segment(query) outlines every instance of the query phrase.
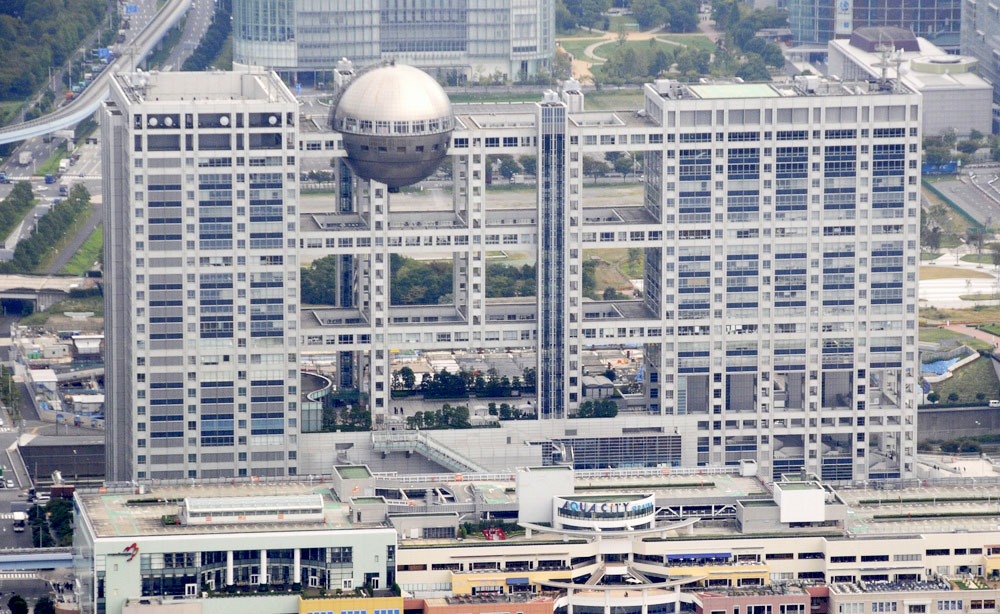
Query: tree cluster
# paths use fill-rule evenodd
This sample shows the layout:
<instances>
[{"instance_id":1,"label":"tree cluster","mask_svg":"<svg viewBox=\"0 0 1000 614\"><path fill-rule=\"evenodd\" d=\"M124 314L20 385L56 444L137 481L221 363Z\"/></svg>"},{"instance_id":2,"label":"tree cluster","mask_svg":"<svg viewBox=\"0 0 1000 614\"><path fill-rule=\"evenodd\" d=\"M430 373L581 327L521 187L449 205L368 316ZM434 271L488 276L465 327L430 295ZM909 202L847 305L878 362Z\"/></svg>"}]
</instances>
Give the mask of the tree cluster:
<instances>
[{"instance_id":1,"label":"tree cluster","mask_svg":"<svg viewBox=\"0 0 1000 614\"><path fill-rule=\"evenodd\" d=\"M420 392L426 399L437 398L459 398L468 397L470 393L480 397L509 397L515 392L534 392L536 377L534 368L526 368L521 376L500 376L495 368L490 368L485 372L463 370L454 375L443 369L424 378L417 387L415 374L410 367L403 367L392 374L392 388L397 391Z\"/></svg>"},{"instance_id":2,"label":"tree cluster","mask_svg":"<svg viewBox=\"0 0 1000 614\"><path fill-rule=\"evenodd\" d=\"M0 63L0 99L9 100L27 97L47 79L49 66L62 66L85 37L95 30L105 14L108 3L103 0L4 0L0 5L0 55L8 60Z\"/></svg>"},{"instance_id":3,"label":"tree cluster","mask_svg":"<svg viewBox=\"0 0 1000 614\"><path fill-rule=\"evenodd\" d=\"M0 202L0 237L5 237L10 234L11 230L19 223L35 204L30 182L25 181L16 184L10 194Z\"/></svg>"},{"instance_id":4,"label":"tree cluster","mask_svg":"<svg viewBox=\"0 0 1000 614\"><path fill-rule=\"evenodd\" d=\"M569 416L572 418L604 418L615 417L618 412L618 407L616 402L609 397L604 399L584 401L579 407L576 414Z\"/></svg>"},{"instance_id":5,"label":"tree cluster","mask_svg":"<svg viewBox=\"0 0 1000 614\"><path fill-rule=\"evenodd\" d=\"M452 406L445 403L440 410L419 411L406 419L407 427L411 429L421 428L426 429L457 429L472 428L469 418L470 414L467 406Z\"/></svg>"},{"instance_id":6,"label":"tree cluster","mask_svg":"<svg viewBox=\"0 0 1000 614\"><path fill-rule=\"evenodd\" d=\"M695 0L631 0L629 6L641 30L648 30L665 26L672 32L692 32L697 30L698 22L699 3Z\"/></svg>"},{"instance_id":7,"label":"tree cluster","mask_svg":"<svg viewBox=\"0 0 1000 614\"><path fill-rule=\"evenodd\" d=\"M32 532L33 544L37 547L68 546L72 544L73 531L72 518L72 503L63 498L51 499L45 506L37 505L30 508L28 512L28 520Z\"/></svg>"},{"instance_id":8,"label":"tree cluster","mask_svg":"<svg viewBox=\"0 0 1000 614\"><path fill-rule=\"evenodd\" d=\"M453 270L451 262L441 261L424 262L396 254L391 254L391 300L394 305L417 305L438 304L451 300L453 288Z\"/></svg>"},{"instance_id":9,"label":"tree cluster","mask_svg":"<svg viewBox=\"0 0 1000 614\"><path fill-rule=\"evenodd\" d=\"M13 380L14 372L12 369L5 366L0 366L0 400L8 409L17 407L21 397L20 388Z\"/></svg>"},{"instance_id":10,"label":"tree cluster","mask_svg":"<svg viewBox=\"0 0 1000 614\"><path fill-rule=\"evenodd\" d=\"M620 46L598 70L599 78L602 83L615 84L631 83L648 80L668 71L675 61L689 63L704 64L707 71L710 55L706 52L685 48L675 55L673 51L664 48L653 39L649 39L648 46Z\"/></svg>"},{"instance_id":11,"label":"tree cluster","mask_svg":"<svg viewBox=\"0 0 1000 614\"><path fill-rule=\"evenodd\" d=\"M519 267L500 263L487 263L487 273L486 296L490 298L523 297L536 296L536 265L526 264Z\"/></svg>"},{"instance_id":12,"label":"tree cluster","mask_svg":"<svg viewBox=\"0 0 1000 614\"><path fill-rule=\"evenodd\" d=\"M713 17L718 27L726 31L726 44L729 52L742 54L746 60L736 69L736 76L749 81L769 80L770 76L767 67L780 67L785 64L781 49L775 44L755 36L761 29L783 27L787 25L787 13L776 8L754 9L736 0L717 0L713 5Z\"/></svg>"},{"instance_id":13,"label":"tree cluster","mask_svg":"<svg viewBox=\"0 0 1000 614\"><path fill-rule=\"evenodd\" d=\"M595 28L603 24L605 18L603 13L610 8L610 0L557 0L555 15L557 28L564 31L579 27Z\"/></svg>"},{"instance_id":14,"label":"tree cluster","mask_svg":"<svg viewBox=\"0 0 1000 614\"><path fill-rule=\"evenodd\" d=\"M356 391L346 390L340 392L336 395L328 395L323 398L323 419L322 432L347 431L370 431L372 426L371 413L360 402L360 394Z\"/></svg>"},{"instance_id":15,"label":"tree cluster","mask_svg":"<svg viewBox=\"0 0 1000 614\"><path fill-rule=\"evenodd\" d=\"M72 187L68 197L51 208L44 216L39 219L34 230L28 239L20 241L16 246L12 260L0 265L0 273L33 273L52 251L56 249L66 234L72 227L79 217L89 210L90 194L81 183Z\"/></svg>"},{"instance_id":16,"label":"tree cluster","mask_svg":"<svg viewBox=\"0 0 1000 614\"><path fill-rule=\"evenodd\" d=\"M507 403L502 403L498 406L493 402L489 402L488 409L490 415L498 416L499 420L503 421L512 420L521 420L534 419L538 416L533 412L524 412L514 407Z\"/></svg>"},{"instance_id":17,"label":"tree cluster","mask_svg":"<svg viewBox=\"0 0 1000 614\"><path fill-rule=\"evenodd\" d=\"M337 255L332 255L315 260L308 266L301 269L301 282L300 299L303 304L322 305L336 305L337 287Z\"/></svg>"},{"instance_id":18,"label":"tree cluster","mask_svg":"<svg viewBox=\"0 0 1000 614\"><path fill-rule=\"evenodd\" d=\"M212 21L198 45L182 66L181 71L199 71L207 69L219 54L231 32L231 7L226 3L218 3Z\"/></svg>"}]
</instances>

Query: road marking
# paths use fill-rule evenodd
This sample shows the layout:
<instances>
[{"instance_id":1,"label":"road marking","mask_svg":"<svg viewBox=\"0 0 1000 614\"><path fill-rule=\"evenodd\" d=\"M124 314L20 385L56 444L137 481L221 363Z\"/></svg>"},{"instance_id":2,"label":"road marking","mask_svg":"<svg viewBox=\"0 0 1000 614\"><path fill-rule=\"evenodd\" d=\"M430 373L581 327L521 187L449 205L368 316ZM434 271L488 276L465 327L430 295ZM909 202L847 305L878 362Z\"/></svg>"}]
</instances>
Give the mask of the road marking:
<instances>
[{"instance_id":1,"label":"road marking","mask_svg":"<svg viewBox=\"0 0 1000 614\"><path fill-rule=\"evenodd\" d=\"M0 580L7 579L33 579L38 578L38 574L34 572L0 572Z\"/></svg>"}]
</instances>

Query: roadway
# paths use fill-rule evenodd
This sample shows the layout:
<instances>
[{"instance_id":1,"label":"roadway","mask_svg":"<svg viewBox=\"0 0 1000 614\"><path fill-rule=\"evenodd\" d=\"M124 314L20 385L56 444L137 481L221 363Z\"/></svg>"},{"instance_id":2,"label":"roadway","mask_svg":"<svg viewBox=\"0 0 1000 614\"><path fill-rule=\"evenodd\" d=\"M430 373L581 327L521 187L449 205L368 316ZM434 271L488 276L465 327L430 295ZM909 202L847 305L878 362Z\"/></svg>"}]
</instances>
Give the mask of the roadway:
<instances>
[{"instance_id":1,"label":"roadway","mask_svg":"<svg viewBox=\"0 0 1000 614\"><path fill-rule=\"evenodd\" d=\"M31 121L10 125L0 129L0 143L10 143L46 134L61 129L72 127L95 112L108 94L111 75L118 72L128 72L145 57L167 30L179 21L191 4L192 0L167 0L167 2L148 25L138 34L128 49L120 50L121 54L80 94L72 101L54 112Z\"/></svg>"},{"instance_id":2,"label":"roadway","mask_svg":"<svg viewBox=\"0 0 1000 614\"><path fill-rule=\"evenodd\" d=\"M164 65L163 70L179 71L184 62L188 59L201 40L211 23L215 8L215 0L192 0L191 7L188 12L184 30L181 38L169 55Z\"/></svg>"}]
</instances>

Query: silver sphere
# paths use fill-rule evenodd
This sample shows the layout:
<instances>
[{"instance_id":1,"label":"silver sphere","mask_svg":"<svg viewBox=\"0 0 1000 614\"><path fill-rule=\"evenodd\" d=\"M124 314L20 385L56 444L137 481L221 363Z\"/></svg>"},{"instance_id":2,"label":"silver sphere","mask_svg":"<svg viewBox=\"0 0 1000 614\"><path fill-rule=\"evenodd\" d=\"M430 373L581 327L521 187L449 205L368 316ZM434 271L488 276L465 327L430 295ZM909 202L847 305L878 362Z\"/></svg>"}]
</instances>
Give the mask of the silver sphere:
<instances>
[{"instance_id":1,"label":"silver sphere","mask_svg":"<svg viewBox=\"0 0 1000 614\"><path fill-rule=\"evenodd\" d=\"M446 155L454 120L448 96L434 79L418 68L393 63L363 73L348 84L333 114L332 128L341 133L348 156L347 161L354 173L364 178L381 182L393 189L419 182L434 173Z\"/></svg>"}]
</instances>

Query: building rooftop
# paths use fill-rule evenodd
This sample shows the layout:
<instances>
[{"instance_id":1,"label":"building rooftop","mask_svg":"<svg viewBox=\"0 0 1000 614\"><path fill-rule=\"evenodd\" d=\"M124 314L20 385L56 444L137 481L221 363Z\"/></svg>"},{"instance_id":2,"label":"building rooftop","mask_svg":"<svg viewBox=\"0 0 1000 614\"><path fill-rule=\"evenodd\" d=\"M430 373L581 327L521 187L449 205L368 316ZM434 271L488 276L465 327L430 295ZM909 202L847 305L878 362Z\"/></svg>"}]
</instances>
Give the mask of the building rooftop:
<instances>
[{"instance_id":1,"label":"building rooftop","mask_svg":"<svg viewBox=\"0 0 1000 614\"><path fill-rule=\"evenodd\" d=\"M371 477L370 471L364 466L356 465L358 466L340 466L336 467L337 473L344 479L366 479Z\"/></svg>"},{"instance_id":2,"label":"building rooftop","mask_svg":"<svg viewBox=\"0 0 1000 614\"><path fill-rule=\"evenodd\" d=\"M910 88L916 91L925 91L933 89L990 89L990 85L975 72L976 60L970 57L949 54L924 38L914 38L914 44L895 48L900 50L889 57L885 72L887 79L896 79L901 72L901 81ZM883 71L882 63L887 60L877 48L870 49L865 45L857 46L853 37L849 39L837 39L829 41L830 50L835 49L847 56L855 63L862 66L874 78L880 78Z\"/></svg>"},{"instance_id":3,"label":"building rooftop","mask_svg":"<svg viewBox=\"0 0 1000 614\"><path fill-rule=\"evenodd\" d=\"M163 72L154 71L114 74L113 78L115 85L123 90L133 102L172 102L190 100L209 103L214 101L230 103L234 100L297 104L295 97L279 78L271 72L233 72L213 71L208 75L204 72Z\"/></svg>"},{"instance_id":4,"label":"building rooftop","mask_svg":"<svg viewBox=\"0 0 1000 614\"><path fill-rule=\"evenodd\" d=\"M144 494L136 494L133 488L124 488L117 492L110 492L106 489L86 491L77 490L76 496L97 537L147 536L181 534L185 535L240 532L315 531L381 526L353 522L348 504L339 502L328 486L319 483L297 482L276 483L192 484L158 486L147 490ZM222 506L242 510L266 509L273 510L294 502L306 502L322 505L323 521L295 521L212 524L172 524L182 513L182 503L200 509Z\"/></svg>"},{"instance_id":5,"label":"building rooftop","mask_svg":"<svg viewBox=\"0 0 1000 614\"><path fill-rule=\"evenodd\" d=\"M729 83L724 84L690 85L689 89L698 97L704 99L753 98L763 98L778 97L779 93L767 83Z\"/></svg>"}]
</instances>

